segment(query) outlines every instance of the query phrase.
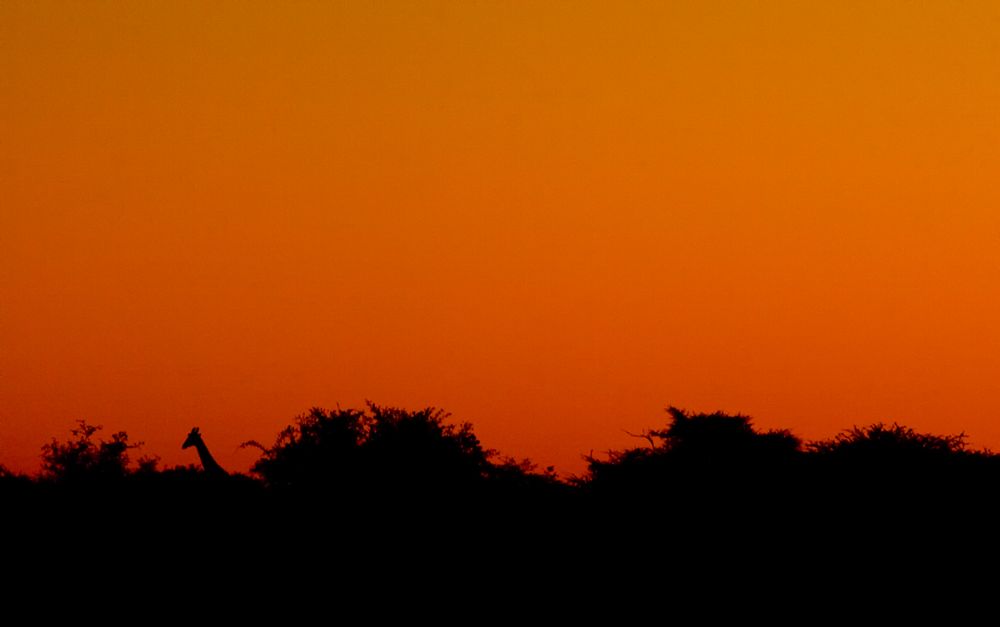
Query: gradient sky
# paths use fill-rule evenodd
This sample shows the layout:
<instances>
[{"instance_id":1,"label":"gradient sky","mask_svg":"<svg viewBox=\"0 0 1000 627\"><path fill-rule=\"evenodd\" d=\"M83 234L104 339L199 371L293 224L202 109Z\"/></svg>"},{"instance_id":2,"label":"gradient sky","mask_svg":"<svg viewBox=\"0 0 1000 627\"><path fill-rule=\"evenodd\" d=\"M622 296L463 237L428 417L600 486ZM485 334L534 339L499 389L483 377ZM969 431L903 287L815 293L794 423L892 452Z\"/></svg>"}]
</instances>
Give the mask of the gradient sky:
<instances>
[{"instance_id":1,"label":"gradient sky","mask_svg":"<svg viewBox=\"0 0 1000 627\"><path fill-rule=\"evenodd\" d=\"M749 413L760 427L789 427L804 438L828 437L851 425L887 420L938 433L967 432L973 445L1000 447L1000 4L994 2L473 2L0 2L0 464L35 471L40 447L53 436L64 440L78 418L125 431L168 464L197 461L179 446L190 427L198 424L221 464L245 471L257 453L236 448L245 439L268 441L309 406L359 406L364 399L412 408L435 405L474 425L484 445L570 473L583 471L582 454L636 444L624 431L664 425L664 406Z\"/></svg>"}]
</instances>

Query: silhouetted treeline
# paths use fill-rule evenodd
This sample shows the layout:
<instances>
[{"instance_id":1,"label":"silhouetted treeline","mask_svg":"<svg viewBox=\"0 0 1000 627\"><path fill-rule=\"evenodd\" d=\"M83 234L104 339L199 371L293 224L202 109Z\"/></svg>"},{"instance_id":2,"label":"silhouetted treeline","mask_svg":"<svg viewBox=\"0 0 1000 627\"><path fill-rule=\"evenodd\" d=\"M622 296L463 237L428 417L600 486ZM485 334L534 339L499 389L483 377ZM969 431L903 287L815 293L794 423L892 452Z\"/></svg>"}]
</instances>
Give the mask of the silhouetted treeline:
<instances>
[{"instance_id":1,"label":"silhouetted treeline","mask_svg":"<svg viewBox=\"0 0 1000 627\"><path fill-rule=\"evenodd\" d=\"M66 442L54 439L42 447L42 471L31 478L0 468L0 492L6 500L35 499L49 506L70 508L98 501L122 510L132 506L159 509L169 516L201 515L206 506L219 511L307 511L357 515L390 509L414 513L472 509L515 518L522 512L565 512L592 518L626 515L703 521L729 516L765 516L840 515L846 512L907 512L919 515L991 508L1000 477L1000 457L986 450L970 450L963 435L929 435L896 424L853 427L826 441L804 442L787 430L757 430L748 416L721 413L693 414L670 406L665 426L639 434L635 448L585 456L588 470L581 476L559 478L552 468L540 470L529 460L518 461L483 447L470 423L452 424L447 413L432 407L414 411L368 404L360 409L311 410L279 433L273 443L245 442L242 446L260 450L249 474L206 473L193 457L189 466L161 468L157 458L138 455L142 446L121 431L102 438L101 428L81 421ZM201 442L199 429L191 430L203 460L210 460L211 433Z\"/></svg>"}]
</instances>

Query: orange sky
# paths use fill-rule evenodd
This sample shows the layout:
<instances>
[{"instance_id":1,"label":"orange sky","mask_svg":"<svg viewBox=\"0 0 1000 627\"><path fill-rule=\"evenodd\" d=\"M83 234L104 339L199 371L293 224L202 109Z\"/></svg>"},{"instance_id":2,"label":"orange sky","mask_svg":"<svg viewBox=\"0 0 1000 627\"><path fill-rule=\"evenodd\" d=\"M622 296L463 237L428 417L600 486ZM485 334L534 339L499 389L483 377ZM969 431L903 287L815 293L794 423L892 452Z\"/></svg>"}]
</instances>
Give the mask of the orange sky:
<instances>
[{"instance_id":1,"label":"orange sky","mask_svg":"<svg viewBox=\"0 0 1000 627\"><path fill-rule=\"evenodd\" d=\"M1000 22L997 2L604 2L66 3L0 2L0 463L19 470L36 470L40 446L54 435L64 440L78 418L127 431L167 464L195 462L194 453L178 448L189 428L198 424L222 465L244 471L257 455L236 445L249 438L266 441L310 406L358 406L365 399L412 408L435 405L473 423L485 445L571 473L583 470L580 454L635 444L623 431L663 425L665 405L748 413L763 427L790 427L803 438L827 437L850 425L892 419L924 431L969 433L973 444L1000 448Z\"/></svg>"}]
</instances>

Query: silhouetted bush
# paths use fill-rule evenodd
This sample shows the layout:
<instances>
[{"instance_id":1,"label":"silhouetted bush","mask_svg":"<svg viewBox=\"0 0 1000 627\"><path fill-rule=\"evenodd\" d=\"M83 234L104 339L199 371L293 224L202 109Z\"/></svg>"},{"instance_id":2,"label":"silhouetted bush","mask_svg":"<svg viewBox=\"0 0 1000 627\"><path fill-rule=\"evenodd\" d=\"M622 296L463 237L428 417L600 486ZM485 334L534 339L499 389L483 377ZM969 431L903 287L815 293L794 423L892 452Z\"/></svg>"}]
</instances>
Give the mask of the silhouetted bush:
<instances>
[{"instance_id":1,"label":"silhouetted bush","mask_svg":"<svg viewBox=\"0 0 1000 627\"><path fill-rule=\"evenodd\" d=\"M964 434L939 436L919 433L910 428L894 423L890 425L878 423L864 427L854 427L828 440L810 443L807 449L818 455L831 458L841 463L862 464L876 463L880 464L921 463L935 462L966 457L972 452L967 449Z\"/></svg>"},{"instance_id":2,"label":"silhouetted bush","mask_svg":"<svg viewBox=\"0 0 1000 627\"><path fill-rule=\"evenodd\" d=\"M559 483L553 471L538 476L530 463L506 460L494 465L495 452L483 448L470 423L450 424L445 421L451 415L439 409L429 408L413 411L376 405L368 401L365 409L338 409L330 411L314 408L280 433L275 443L268 448L253 440L243 445L259 448L263 453L251 469L271 487L304 489L317 488L332 492L361 494L386 493L414 495L469 493L497 484L539 487Z\"/></svg>"},{"instance_id":3,"label":"silhouetted bush","mask_svg":"<svg viewBox=\"0 0 1000 627\"><path fill-rule=\"evenodd\" d=\"M91 425L81 419L78 427L70 431L76 438L66 442L60 442L55 439L42 447L42 476L47 479L65 483L81 482L104 483L123 479L130 473L129 462L129 451L140 448L142 443L129 444L127 432L121 431L114 433L109 441L94 437L103 427L99 425ZM147 469L152 461L143 459L143 467Z\"/></svg>"},{"instance_id":4,"label":"silhouetted bush","mask_svg":"<svg viewBox=\"0 0 1000 627\"><path fill-rule=\"evenodd\" d=\"M996 456L987 451L969 450L964 435L936 435L920 433L899 424L876 423L865 427L853 427L828 440L810 443L807 447L811 474L816 480L811 487L813 492L837 499L865 500L869 508L881 510L892 507L898 510L903 503L908 508L930 508L937 511L968 507L994 489L1000 475Z\"/></svg>"},{"instance_id":5,"label":"silhouetted bush","mask_svg":"<svg viewBox=\"0 0 1000 627\"><path fill-rule=\"evenodd\" d=\"M529 495L551 496L555 493L565 494L569 485L560 480L553 466L549 466L539 471L539 467L532 461L526 458L519 460L509 457L504 457L492 462L488 470L488 477L496 490L508 493L519 493Z\"/></svg>"},{"instance_id":6,"label":"silhouetted bush","mask_svg":"<svg viewBox=\"0 0 1000 627\"><path fill-rule=\"evenodd\" d=\"M0 492L6 494L10 494L15 491L20 492L30 488L32 482L28 476L11 471L5 466L0 463Z\"/></svg>"},{"instance_id":7,"label":"silhouetted bush","mask_svg":"<svg viewBox=\"0 0 1000 627\"><path fill-rule=\"evenodd\" d=\"M337 486L350 483L359 463L359 449L366 436L370 418L363 410L339 409L328 411L314 407L310 412L298 417L295 425L291 425L282 430L271 447L266 447L255 441L244 442L242 446L259 448L262 452L260 458L251 466L251 471L261 477L272 487L305 487L317 485Z\"/></svg>"},{"instance_id":8,"label":"silhouetted bush","mask_svg":"<svg viewBox=\"0 0 1000 627\"><path fill-rule=\"evenodd\" d=\"M609 451L607 459L603 460L591 455L587 456L589 476L579 482L593 490L606 493L640 493L659 498L667 489L672 497L699 490L742 489L759 489L764 481L782 481L781 472L800 462L803 455L801 441L786 430L759 432L754 429L750 418L742 415L729 415L722 412L691 414L675 407L668 407L669 421L667 428L648 431L641 436L649 442L649 446L619 451Z\"/></svg>"},{"instance_id":9,"label":"silhouetted bush","mask_svg":"<svg viewBox=\"0 0 1000 627\"><path fill-rule=\"evenodd\" d=\"M672 456L703 465L762 464L786 461L798 455L802 442L787 430L770 430L762 433L755 430L749 417L742 415L729 415L721 412L691 415L675 407L669 407L667 411L672 419L666 430L652 431L648 435L661 441L661 448L669 452Z\"/></svg>"}]
</instances>

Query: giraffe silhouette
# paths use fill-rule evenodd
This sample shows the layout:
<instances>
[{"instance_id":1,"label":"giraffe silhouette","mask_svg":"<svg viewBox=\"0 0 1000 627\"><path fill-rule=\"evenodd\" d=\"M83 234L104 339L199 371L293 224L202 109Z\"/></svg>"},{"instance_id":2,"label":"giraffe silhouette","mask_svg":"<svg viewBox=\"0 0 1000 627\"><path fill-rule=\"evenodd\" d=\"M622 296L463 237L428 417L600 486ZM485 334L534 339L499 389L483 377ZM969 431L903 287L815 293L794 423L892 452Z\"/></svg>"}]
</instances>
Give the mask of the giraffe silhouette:
<instances>
[{"instance_id":1,"label":"giraffe silhouette","mask_svg":"<svg viewBox=\"0 0 1000 627\"><path fill-rule=\"evenodd\" d=\"M206 474L215 477L219 477L228 476L228 473L215 461L203 440L198 427L193 427L182 445L182 449L186 449L193 446L196 448L203 468Z\"/></svg>"}]
</instances>

